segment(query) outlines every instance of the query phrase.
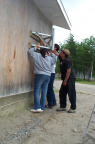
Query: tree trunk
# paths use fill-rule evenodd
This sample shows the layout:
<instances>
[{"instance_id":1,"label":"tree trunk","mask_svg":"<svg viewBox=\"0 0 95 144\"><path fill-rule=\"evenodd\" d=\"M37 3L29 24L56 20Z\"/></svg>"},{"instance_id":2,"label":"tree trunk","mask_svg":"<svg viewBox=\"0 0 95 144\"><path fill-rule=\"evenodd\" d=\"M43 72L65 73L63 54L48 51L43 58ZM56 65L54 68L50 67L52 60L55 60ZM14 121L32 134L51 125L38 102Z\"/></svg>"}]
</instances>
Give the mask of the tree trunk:
<instances>
[{"instance_id":1,"label":"tree trunk","mask_svg":"<svg viewBox=\"0 0 95 144\"><path fill-rule=\"evenodd\" d=\"M84 81L85 79L85 70L84 72Z\"/></svg>"},{"instance_id":2,"label":"tree trunk","mask_svg":"<svg viewBox=\"0 0 95 144\"><path fill-rule=\"evenodd\" d=\"M91 79L92 81L92 77L93 69L93 63L92 61L91 72Z\"/></svg>"}]
</instances>

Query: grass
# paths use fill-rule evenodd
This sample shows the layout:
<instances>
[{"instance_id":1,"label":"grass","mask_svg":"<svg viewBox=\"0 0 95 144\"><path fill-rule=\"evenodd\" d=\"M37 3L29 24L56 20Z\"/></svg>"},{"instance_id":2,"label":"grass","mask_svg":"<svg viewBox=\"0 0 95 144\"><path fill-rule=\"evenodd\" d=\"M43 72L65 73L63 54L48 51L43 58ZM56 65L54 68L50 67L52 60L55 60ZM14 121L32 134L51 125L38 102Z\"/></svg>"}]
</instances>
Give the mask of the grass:
<instances>
[{"instance_id":1,"label":"grass","mask_svg":"<svg viewBox=\"0 0 95 144\"><path fill-rule=\"evenodd\" d=\"M59 76L54 79L62 80L61 79L61 78Z\"/></svg>"},{"instance_id":2,"label":"grass","mask_svg":"<svg viewBox=\"0 0 95 144\"><path fill-rule=\"evenodd\" d=\"M87 84L91 85L95 85L95 82L89 82L83 81L79 82L81 81L76 81L76 83Z\"/></svg>"},{"instance_id":3,"label":"grass","mask_svg":"<svg viewBox=\"0 0 95 144\"><path fill-rule=\"evenodd\" d=\"M86 80L76 79L76 83L87 84L91 85L95 85L95 80L90 81L92 80Z\"/></svg>"},{"instance_id":4,"label":"grass","mask_svg":"<svg viewBox=\"0 0 95 144\"><path fill-rule=\"evenodd\" d=\"M57 93L60 91L54 87L54 92Z\"/></svg>"},{"instance_id":5,"label":"grass","mask_svg":"<svg viewBox=\"0 0 95 144\"><path fill-rule=\"evenodd\" d=\"M76 83L87 84L91 85L95 85L95 80L91 80L93 81L89 80L85 79L87 80L77 79L76 78ZM56 77L56 79L61 80L61 78L60 77Z\"/></svg>"},{"instance_id":6,"label":"grass","mask_svg":"<svg viewBox=\"0 0 95 144\"><path fill-rule=\"evenodd\" d=\"M83 92L78 92L78 91L75 93L83 95L81 94L91 95Z\"/></svg>"}]
</instances>

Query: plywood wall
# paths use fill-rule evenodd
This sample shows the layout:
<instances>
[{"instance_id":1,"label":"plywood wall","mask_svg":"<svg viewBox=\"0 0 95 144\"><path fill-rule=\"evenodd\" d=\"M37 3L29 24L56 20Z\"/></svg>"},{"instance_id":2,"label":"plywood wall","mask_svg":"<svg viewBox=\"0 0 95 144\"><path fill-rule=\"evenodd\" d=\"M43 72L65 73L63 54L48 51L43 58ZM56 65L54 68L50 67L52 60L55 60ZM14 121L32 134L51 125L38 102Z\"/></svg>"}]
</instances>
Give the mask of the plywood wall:
<instances>
[{"instance_id":1,"label":"plywood wall","mask_svg":"<svg viewBox=\"0 0 95 144\"><path fill-rule=\"evenodd\" d=\"M16 94L28 92L32 90L33 90L34 81L33 68L33 64L30 63L27 53L28 49L28 42L36 43L34 40L29 37L30 30L46 33L51 34L51 32L52 26L36 6L32 0L0 0L0 97L2 97Z\"/></svg>"}]
</instances>

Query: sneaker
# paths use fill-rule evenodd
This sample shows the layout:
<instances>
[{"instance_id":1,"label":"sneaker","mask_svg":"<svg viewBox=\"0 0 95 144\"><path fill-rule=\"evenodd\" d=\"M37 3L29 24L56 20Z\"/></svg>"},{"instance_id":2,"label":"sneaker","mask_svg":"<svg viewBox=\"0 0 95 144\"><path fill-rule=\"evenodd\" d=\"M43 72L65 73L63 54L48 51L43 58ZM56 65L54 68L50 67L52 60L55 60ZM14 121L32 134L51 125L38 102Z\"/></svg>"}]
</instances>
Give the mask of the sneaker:
<instances>
[{"instance_id":1,"label":"sneaker","mask_svg":"<svg viewBox=\"0 0 95 144\"><path fill-rule=\"evenodd\" d=\"M66 108L57 108L56 111L66 111Z\"/></svg>"},{"instance_id":2,"label":"sneaker","mask_svg":"<svg viewBox=\"0 0 95 144\"><path fill-rule=\"evenodd\" d=\"M40 109L39 109L31 109L30 111L35 113L39 113L44 111Z\"/></svg>"},{"instance_id":3,"label":"sneaker","mask_svg":"<svg viewBox=\"0 0 95 144\"><path fill-rule=\"evenodd\" d=\"M67 113L75 113L76 111L71 109L67 111L69 112Z\"/></svg>"}]
</instances>

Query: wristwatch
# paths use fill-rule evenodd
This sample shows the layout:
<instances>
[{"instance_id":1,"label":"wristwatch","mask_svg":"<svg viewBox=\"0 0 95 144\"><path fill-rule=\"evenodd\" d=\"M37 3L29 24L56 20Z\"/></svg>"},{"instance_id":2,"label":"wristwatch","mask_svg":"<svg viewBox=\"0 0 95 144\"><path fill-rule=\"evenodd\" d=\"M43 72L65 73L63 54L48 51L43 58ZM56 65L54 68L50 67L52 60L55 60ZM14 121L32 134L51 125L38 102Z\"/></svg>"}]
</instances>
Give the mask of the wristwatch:
<instances>
[{"instance_id":1,"label":"wristwatch","mask_svg":"<svg viewBox=\"0 0 95 144\"><path fill-rule=\"evenodd\" d=\"M67 82L67 80L64 80L64 82Z\"/></svg>"}]
</instances>

